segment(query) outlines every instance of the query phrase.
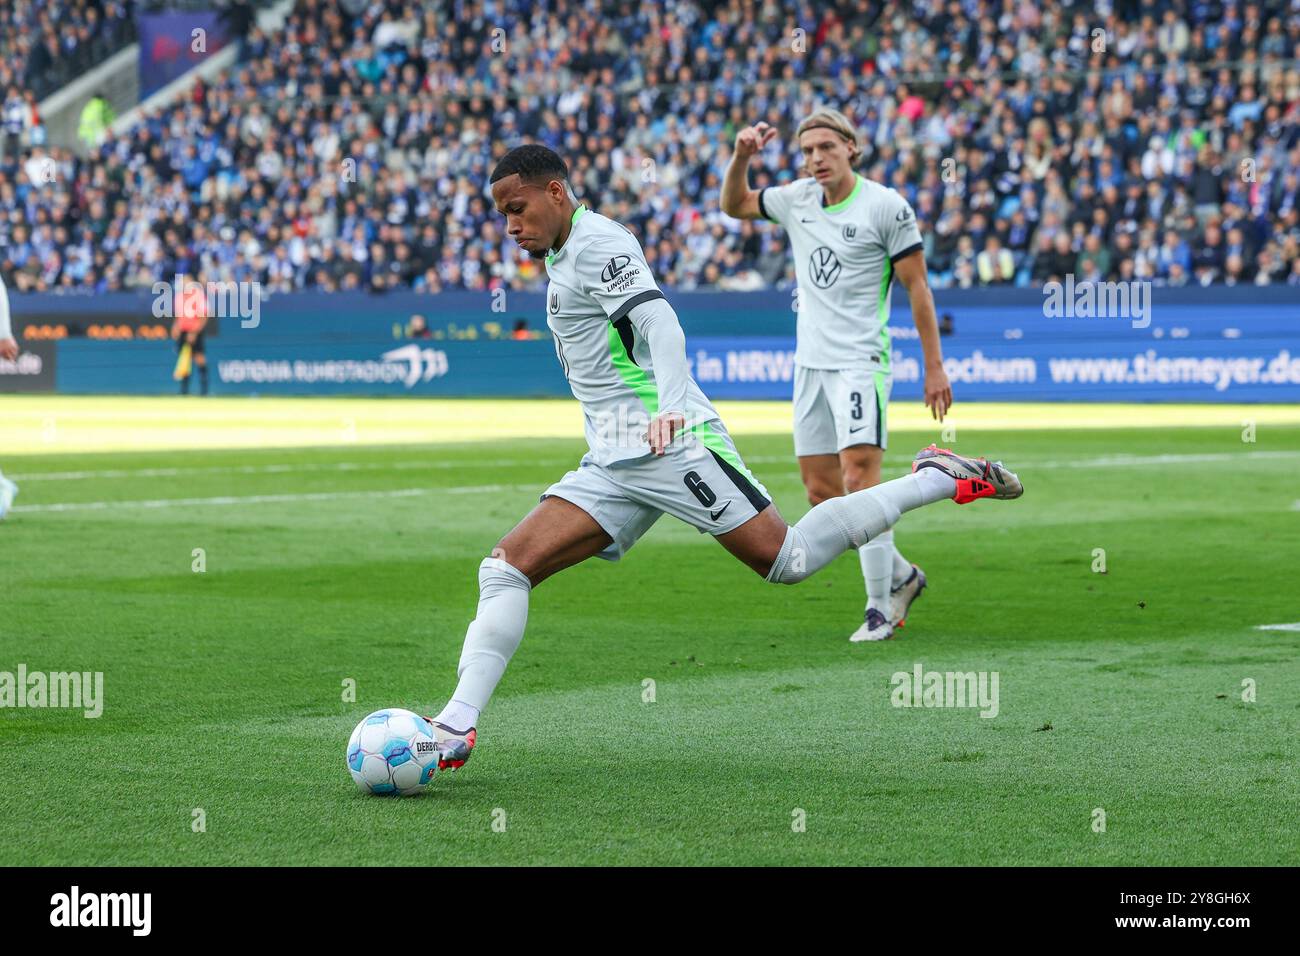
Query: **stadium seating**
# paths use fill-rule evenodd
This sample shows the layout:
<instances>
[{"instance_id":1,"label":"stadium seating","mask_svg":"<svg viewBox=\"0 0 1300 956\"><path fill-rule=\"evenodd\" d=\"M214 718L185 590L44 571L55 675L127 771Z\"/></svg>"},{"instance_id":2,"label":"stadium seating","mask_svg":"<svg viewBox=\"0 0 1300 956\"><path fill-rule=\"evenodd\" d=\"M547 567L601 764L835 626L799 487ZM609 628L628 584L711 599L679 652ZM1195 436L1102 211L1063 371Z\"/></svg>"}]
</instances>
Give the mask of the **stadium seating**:
<instances>
[{"instance_id":1,"label":"stadium seating","mask_svg":"<svg viewBox=\"0 0 1300 956\"><path fill-rule=\"evenodd\" d=\"M5 119L8 127L10 113L9 100L15 97L22 101L24 92L30 93L32 101L42 98L134 40L135 26L133 15L136 0L6 0L0 7L0 93L6 96Z\"/></svg>"},{"instance_id":2,"label":"stadium seating","mask_svg":"<svg viewBox=\"0 0 1300 956\"><path fill-rule=\"evenodd\" d=\"M16 290L99 291L143 287L179 271L212 279L257 280L272 289L536 289L546 282L538 263L521 262L484 190L495 156L529 136L565 154L579 195L637 232L663 285L679 288L749 289L794 283L784 239L771 225L735 222L717 209L721 181L738 125L764 119L782 130L751 177L757 186L786 182L798 173L792 128L819 101L834 103L858 122L865 146L862 173L898 188L917 208L935 287L1032 286L1062 275L1184 284L1300 284L1300 18L1285 2L1164 4L1134 0L1098 7L958 2L883 7L871 1L812 5L793 2L558 5L502 0L453 21L442 6L405 1L299 0L281 32L251 31L238 67L104 142L88 161L55 150L60 175L52 185L30 178L41 146L7 153L0 174L0 270ZM20 23L19 48L35 49L50 11ZM73 11L101 4L68 2Z\"/></svg>"}]
</instances>

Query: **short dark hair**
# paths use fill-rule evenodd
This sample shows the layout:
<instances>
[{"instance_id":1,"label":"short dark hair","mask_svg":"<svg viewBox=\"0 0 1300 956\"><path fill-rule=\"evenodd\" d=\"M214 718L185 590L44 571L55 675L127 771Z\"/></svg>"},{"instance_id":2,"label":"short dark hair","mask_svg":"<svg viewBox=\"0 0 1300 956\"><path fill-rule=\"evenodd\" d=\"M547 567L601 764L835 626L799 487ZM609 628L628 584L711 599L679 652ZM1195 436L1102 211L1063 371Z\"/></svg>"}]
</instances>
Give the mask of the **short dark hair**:
<instances>
[{"instance_id":1,"label":"short dark hair","mask_svg":"<svg viewBox=\"0 0 1300 956\"><path fill-rule=\"evenodd\" d=\"M526 144L510 150L498 163L491 174L489 182L493 183L515 174L528 181L537 182L557 179L567 181L569 168L562 158L552 150L539 144Z\"/></svg>"}]
</instances>

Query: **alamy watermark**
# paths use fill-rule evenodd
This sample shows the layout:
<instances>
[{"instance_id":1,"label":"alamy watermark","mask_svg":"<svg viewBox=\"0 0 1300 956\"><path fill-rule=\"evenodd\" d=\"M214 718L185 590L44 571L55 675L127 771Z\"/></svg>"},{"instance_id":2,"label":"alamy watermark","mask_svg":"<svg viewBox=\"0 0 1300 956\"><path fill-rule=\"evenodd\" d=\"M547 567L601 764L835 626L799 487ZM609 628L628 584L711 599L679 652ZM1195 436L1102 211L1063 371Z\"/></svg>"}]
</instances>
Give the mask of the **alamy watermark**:
<instances>
[{"instance_id":1,"label":"alamy watermark","mask_svg":"<svg viewBox=\"0 0 1300 956\"><path fill-rule=\"evenodd\" d=\"M104 676L103 672L28 672L26 664L19 664L16 672L0 671L0 708L56 708L83 709L87 720L102 716Z\"/></svg>"},{"instance_id":2,"label":"alamy watermark","mask_svg":"<svg viewBox=\"0 0 1300 956\"><path fill-rule=\"evenodd\" d=\"M895 707L942 708L980 708L980 718L995 718L999 711L999 672L950 672L926 671L918 661L911 672L896 671L891 678L891 705Z\"/></svg>"},{"instance_id":3,"label":"alamy watermark","mask_svg":"<svg viewBox=\"0 0 1300 956\"><path fill-rule=\"evenodd\" d=\"M1052 281L1043 286L1043 315L1048 318L1129 318L1133 328L1146 329L1151 321L1152 285L1145 281L1114 282L1110 281L1086 281L1076 282L1073 274L1066 274L1064 283Z\"/></svg>"},{"instance_id":4,"label":"alamy watermark","mask_svg":"<svg viewBox=\"0 0 1300 956\"><path fill-rule=\"evenodd\" d=\"M238 281L201 282L186 278L184 274L175 274L173 282L159 281L152 284L153 297L152 314L154 318L175 318L177 313L191 307L191 297L204 305L206 318L238 318L242 328L255 329L260 325L261 283L256 281ZM178 290L184 291L178 298Z\"/></svg>"},{"instance_id":5,"label":"alamy watermark","mask_svg":"<svg viewBox=\"0 0 1300 956\"><path fill-rule=\"evenodd\" d=\"M69 892L53 894L50 899L51 911L49 920L51 927L129 927L135 937L149 936L151 930L151 914L152 894L148 892L98 893L81 891L79 885L72 885Z\"/></svg>"}]
</instances>

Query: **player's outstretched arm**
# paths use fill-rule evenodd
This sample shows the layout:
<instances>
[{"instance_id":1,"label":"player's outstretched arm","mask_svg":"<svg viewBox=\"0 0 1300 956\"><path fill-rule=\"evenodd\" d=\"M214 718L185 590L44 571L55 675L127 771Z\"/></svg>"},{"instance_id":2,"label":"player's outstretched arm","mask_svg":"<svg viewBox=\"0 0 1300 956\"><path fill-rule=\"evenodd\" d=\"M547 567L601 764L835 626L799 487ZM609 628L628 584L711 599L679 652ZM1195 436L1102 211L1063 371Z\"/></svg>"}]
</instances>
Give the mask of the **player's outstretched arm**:
<instances>
[{"instance_id":1,"label":"player's outstretched arm","mask_svg":"<svg viewBox=\"0 0 1300 956\"><path fill-rule=\"evenodd\" d=\"M924 363L924 401L935 419L942 421L953 402L952 389L944 367L934 301L928 282L926 267L923 253L919 249L894 263L895 275L908 292L911 310L921 344Z\"/></svg>"},{"instance_id":2,"label":"player's outstretched arm","mask_svg":"<svg viewBox=\"0 0 1300 956\"><path fill-rule=\"evenodd\" d=\"M685 337L676 313L666 299L661 297L635 305L627 314L633 326L649 346L659 397L659 412L647 430L647 439L655 456L662 456L675 435L684 425L689 370L685 350Z\"/></svg>"},{"instance_id":3,"label":"player's outstretched arm","mask_svg":"<svg viewBox=\"0 0 1300 956\"><path fill-rule=\"evenodd\" d=\"M759 200L759 191L750 188L748 182L748 167L753 155L763 148L777 135L777 131L766 123L761 122L741 130L737 136L732 158L725 173L720 203L721 209L727 215L740 219L757 219L764 218Z\"/></svg>"}]
</instances>

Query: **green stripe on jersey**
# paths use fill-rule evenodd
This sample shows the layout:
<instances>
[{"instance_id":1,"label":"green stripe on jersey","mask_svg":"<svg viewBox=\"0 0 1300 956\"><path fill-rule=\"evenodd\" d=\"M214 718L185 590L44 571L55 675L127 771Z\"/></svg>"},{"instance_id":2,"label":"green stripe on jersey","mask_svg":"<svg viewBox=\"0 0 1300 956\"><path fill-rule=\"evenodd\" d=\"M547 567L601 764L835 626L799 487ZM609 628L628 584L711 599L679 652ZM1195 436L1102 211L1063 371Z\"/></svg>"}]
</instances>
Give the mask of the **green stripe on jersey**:
<instances>
[{"instance_id":1,"label":"green stripe on jersey","mask_svg":"<svg viewBox=\"0 0 1300 956\"><path fill-rule=\"evenodd\" d=\"M880 327L881 371L887 374L890 370L891 360L891 340L888 327L889 311L889 292L892 279L893 264L890 258L886 257L878 296L877 317Z\"/></svg>"},{"instance_id":2,"label":"green stripe on jersey","mask_svg":"<svg viewBox=\"0 0 1300 956\"><path fill-rule=\"evenodd\" d=\"M658 415L658 398L656 385L650 381L645 371L635 363L624 345L616 327L610 322L607 332L610 356L615 369L626 386L632 390L642 402L651 418Z\"/></svg>"}]
</instances>

